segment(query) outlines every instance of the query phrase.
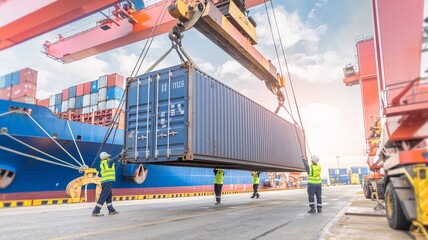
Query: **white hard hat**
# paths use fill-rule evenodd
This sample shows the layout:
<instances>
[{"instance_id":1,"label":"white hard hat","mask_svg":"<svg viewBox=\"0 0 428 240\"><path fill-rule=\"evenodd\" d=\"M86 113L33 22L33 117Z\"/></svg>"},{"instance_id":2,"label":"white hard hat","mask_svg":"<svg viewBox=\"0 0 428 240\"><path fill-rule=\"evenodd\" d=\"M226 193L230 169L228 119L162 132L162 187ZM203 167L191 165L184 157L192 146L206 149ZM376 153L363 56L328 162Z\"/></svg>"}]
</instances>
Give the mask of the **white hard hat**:
<instances>
[{"instance_id":1,"label":"white hard hat","mask_svg":"<svg viewBox=\"0 0 428 240\"><path fill-rule=\"evenodd\" d=\"M320 159L319 158L318 156L314 155L313 157L312 155L312 160L314 163L318 163Z\"/></svg>"},{"instance_id":2,"label":"white hard hat","mask_svg":"<svg viewBox=\"0 0 428 240\"><path fill-rule=\"evenodd\" d=\"M109 158L111 156L105 152L101 152L99 156L102 160L105 159Z\"/></svg>"}]
</instances>

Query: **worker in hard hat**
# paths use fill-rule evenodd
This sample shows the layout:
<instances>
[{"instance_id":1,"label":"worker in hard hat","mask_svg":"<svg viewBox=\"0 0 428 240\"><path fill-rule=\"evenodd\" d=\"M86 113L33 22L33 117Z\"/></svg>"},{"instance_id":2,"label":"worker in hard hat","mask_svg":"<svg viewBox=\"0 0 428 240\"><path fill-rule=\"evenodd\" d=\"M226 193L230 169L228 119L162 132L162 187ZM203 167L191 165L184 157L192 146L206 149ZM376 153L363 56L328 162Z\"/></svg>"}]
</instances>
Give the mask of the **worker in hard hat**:
<instances>
[{"instance_id":1,"label":"worker in hard hat","mask_svg":"<svg viewBox=\"0 0 428 240\"><path fill-rule=\"evenodd\" d=\"M121 153L112 158L109 154L105 152L101 152L99 156L101 160L100 163L101 180L101 184L102 190L98 200L94 209L91 216L95 217L104 216L104 214L101 214L100 211L105 201L110 215L115 215L120 213L115 210L112 204L112 186L115 181L115 163L119 161L126 150L125 148Z\"/></svg>"},{"instance_id":2,"label":"worker in hard hat","mask_svg":"<svg viewBox=\"0 0 428 240\"><path fill-rule=\"evenodd\" d=\"M322 201L321 197L322 193L321 182L322 184L321 177L321 166L318 164L320 160L318 156L312 156L311 162L313 163L309 166L307 161L305 157L302 157L303 162L305 167L308 174L308 186L307 190L308 194L310 210L309 209L308 213L317 213L315 212L321 213L322 211ZM316 195L316 209L315 211L315 202L314 195Z\"/></svg>"},{"instance_id":3,"label":"worker in hard hat","mask_svg":"<svg viewBox=\"0 0 428 240\"><path fill-rule=\"evenodd\" d=\"M260 172L251 172L253 183L253 196L252 194L251 198L256 198L254 197L259 198L260 196L260 194L258 192L259 182L259 178Z\"/></svg>"},{"instance_id":4,"label":"worker in hard hat","mask_svg":"<svg viewBox=\"0 0 428 240\"><path fill-rule=\"evenodd\" d=\"M223 182L225 172L221 169L214 169L213 171L215 175L214 184L214 190L216 198L216 202L215 203L216 205L221 204L221 197Z\"/></svg>"}]
</instances>

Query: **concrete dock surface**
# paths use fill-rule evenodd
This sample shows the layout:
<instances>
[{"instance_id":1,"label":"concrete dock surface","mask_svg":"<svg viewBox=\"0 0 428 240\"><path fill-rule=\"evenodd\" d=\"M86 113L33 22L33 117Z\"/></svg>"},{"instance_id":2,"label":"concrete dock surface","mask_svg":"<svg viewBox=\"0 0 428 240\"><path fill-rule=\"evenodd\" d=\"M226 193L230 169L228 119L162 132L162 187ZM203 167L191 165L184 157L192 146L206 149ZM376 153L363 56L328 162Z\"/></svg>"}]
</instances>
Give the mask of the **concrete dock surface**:
<instances>
[{"instance_id":1,"label":"concrete dock surface","mask_svg":"<svg viewBox=\"0 0 428 240\"><path fill-rule=\"evenodd\" d=\"M103 217L92 217L91 213L95 204L91 203L11 208L0 209L0 239L146 239L229 239L233 240L246 239L370 239L412 239L408 233L400 231L395 231L389 228L386 217L374 216L346 215L346 211L353 207L369 208L377 203L365 199L362 195L360 186L337 186L323 188L323 214L308 214L308 202L306 189L261 192L261 197L257 199L250 199L251 194L245 194L223 195L221 205L214 205L215 200L214 196L193 197L168 199L138 200L114 202L114 206L121 214L109 216L106 207L102 208Z\"/></svg>"}]
</instances>

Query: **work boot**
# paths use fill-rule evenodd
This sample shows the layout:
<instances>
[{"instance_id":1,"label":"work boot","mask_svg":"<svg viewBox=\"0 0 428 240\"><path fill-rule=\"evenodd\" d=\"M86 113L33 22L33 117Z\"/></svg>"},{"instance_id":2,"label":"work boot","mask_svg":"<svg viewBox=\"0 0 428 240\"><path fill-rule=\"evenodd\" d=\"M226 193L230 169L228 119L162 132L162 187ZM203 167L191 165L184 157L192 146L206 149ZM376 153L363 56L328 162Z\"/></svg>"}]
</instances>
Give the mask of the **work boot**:
<instances>
[{"instance_id":1,"label":"work boot","mask_svg":"<svg viewBox=\"0 0 428 240\"><path fill-rule=\"evenodd\" d=\"M315 208L311 208L308 212L309 213L313 214L311 213L316 213L316 212Z\"/></svg>"},{"instance_id":2,"label":"work boot","mask_svg":"<svg viewBox=\"0 0 428 240\"><path fill-rule=\"evenodd\" d=\"M260 195L259 193L256 193L256 197L257 199L261 196Z\"/></svg>"},{"instance_id":3,"label":"work boot","mask_svg":"<svg viewBox=\"0 0 428 240\"><path fill-rule=\"evenodd\" d=\"M105 215L103 214L102 214L99 212L93 212L92 215L92 217L101 217Z\"/></svg>"},{"instance_id":4,"label":"work boot","mask_svg":"<svg viewBox=\"0 0 428 240\"><path fill-rule=\"evenodd\" d=\"M320 207L318 207L317 210L318 213L322 213L322 208Z\"/></svg>"},{"instance_id":5,"label":"work boot","mask_svg":"<svg viewBox=\"0 0 428 240\"><path fill-rule=\"evenodd\" d=\"M256 193L252 193L254 194L250 197L252 198L256 197Z\"/></svg>"},{"instance_id":6,"label":"work boot","mask_svg":"<svg viewBox=\"0 0 428 240\"><path fill-rule=\"evenodd\" d=\"M119 212L115 210L110 212L109 211L109 215L115 215L119 214Z\"/></svg>"},{"instance_id":7,"label":"work boot","mask_svg":"<svg viewBox=\"0 0 428 240\"><path fill-rule=\"evenodd\" d=\"M220 205L222 203L218 202L215 202L215 205Z\"/></svg>"}]
</instances>

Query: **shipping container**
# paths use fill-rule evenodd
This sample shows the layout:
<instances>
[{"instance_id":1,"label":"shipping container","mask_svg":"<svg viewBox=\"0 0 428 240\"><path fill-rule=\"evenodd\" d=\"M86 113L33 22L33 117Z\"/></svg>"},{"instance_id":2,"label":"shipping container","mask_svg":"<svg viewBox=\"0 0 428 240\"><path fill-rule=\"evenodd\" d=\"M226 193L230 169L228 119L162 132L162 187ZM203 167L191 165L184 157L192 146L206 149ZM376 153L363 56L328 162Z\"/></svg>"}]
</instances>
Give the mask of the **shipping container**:
<instances>
[{"instance_id":1,"label":"shipping container","mask_svg":"<svg viewBox=\"0 0 428 240\"><path fill-rule=\"evenodd\" d=\"M71 86L73 87L69 87L69 98L77 97L76 96L76 86Z\"/></svg>"},{"instance_id":2,"label":"shipping container","mask_svg":"<svg viewBox=\"0 0 428 240\"><path fill-rule=\"evenodd\" d=\"M12 84L12 74L9 74L5 75L5 87L10 87Z\"/></svg>"},{"instance_id":3,"label":"shipping container","mask_svg":"<svg viewBox=\"0 0 428 240\"><path fill-rule=\"evenodd\" d=\"M98 80L95 80L91 82L91 93L97 93L98 91Z\"/></svg>"},{"instance_id":4,"label":"shipping container","mask_svg":"<svg viewBox=\"0 0 428 240\"><path fill-rule=\"evenodd\" d=\"M332 168L328 169L329 173L329 176L336 175L348 174L347 173L347 169L345 168L335 168L331 169Z\"/></svg>"},{"instance_id":5,"label":"shipping container","mask_svg":"<svg viewBox=\"0 0 428 240\"><path fill-rule=\"evenodd\" d=\"M49 106L49 110L52 112L55 112L55 106Z\"/></svg>"},{"instance_id":6,"label":"shipping container","mask_svg":"<svg viewBox=\"0 0 428 240\"><path fill-rule=\"evenodd\" d=\"M83 83L83 95L89 94L91 93L91 89L92 87L91 82L86 82L88 83Z\"/></svg>"},{"instance_id":7,"label":"shipping container","mask_svg":"<svg viewBox=\"0 0 428 240\"><path fill-rule=\"evenodd\" d=\"M62 99L63 101L68 99L69 97L69 89L67 88L68 89L63 89L62 92Z\"/></svg>"},{"instance_id":8,"label":"shipping container","mask_svg":"<svg viewBox=\"0 0 428 240\"><path fill-rule=\"evenodd\" d=\"M83 95L83 107L87 107L91 105L90 104L91 94L85 94L87 95Z\"/></svg>"},{"instance_id":9,"label":"shipping container","mask_svg":"<svg viewBox=\"0 0 428 240\"><path fill-rule=\"evenodd\" d=\"M17 72L13 72L12 75L11 85L14 86L12 85L16 85L20 83L20 75L19 71L15 71Z\"/></svg>"},{"instance_id":10,"label":"shipping container","mask_svg":"<svg viewBox=\"0 0 428 240\"><path fill-rule=\"evenodd\" d=\"M107 75L103 75L105 76L100 76L99 79L98 85L98 89L105 88L107 87Z\"/></svg>"},{"instance_id":11,"label":"shipping container","mask_svg":"<svg viewBox=\"0 0 428 240\"><path fill-rule=\"evenodd\" d=\"M65 100L63 101L62 102L61 107L61 111L59 112L66 112L68 109L68 104L69 100Z\"/></svg>"},{"instance_id":12,"label":"shipping container","mask_svg":"<svg viewBox=\"0 0 428 240\"><path fill-rule=\"evenodd\" d=\"M98 94L98 101L106 101L107 99L107 88L100 88Z\"/></svg>"},{"instance_id":13,"label":"shipping container","mask_svg":"<svg viewBox=\"0 0 428 240\"><path fill-rule=\"evenodd\" d=\"M118 74L114 73L107 76L107 87L110 87L117 86L123 89L124 87L124 77Z\"/></svg>"},{"instance_id":14,"label":"shipping container","mask_svg":"<svg viewBox=\"0 0 428 240\"><path fill-rule=\"evenodd\" d=\"M120 102L120 100L112 99L114 100L107 100L106 103L106 109L108 109L119 108Z\"/></svg>"},{"instance_id":15,"label":"shipping container","mask_svg":"<svg viewBox=\"0 0 428 240\"><path fill-rule=\"evenodd\" d=\"M107 94L107 100L120 99L122 98L123 92L124 91L123 88L116 86L112 86L114 87L108 87Z\"/></svg>"},{"instance_id":16,"label":"shipping container","mask_svg":"<svg viewBox=\"0 0 428 240\"><path fill-rule=\"evenodd\" d=\"M68 103L68 108L71 109L77 108L76 107L76 99L74 96L73 98L69 98Z\"/></svg>"},{"instance_id":17,"label":"shipping container","mask_svg":"<svg viewBox=\"0 0 428 240\"><path fill-rule=\"evenodd\" d=\"M98 93L92 93L90 96L90 105L97 105L98 101Z\"/></svg>"},{"instance_id":18,"label":"shipping container","mask_svg":"<svg viewBox=\"0 0 428 240\"><path fill-rule=\"evenodd\" d=\"M8 88L4 88L0 89L0 99L11 100L11 95L12 87L6 87Z\"/></svg>"},{"instance_id":19,"label":"shipping container","mask_svg":"<svg viewBox=\"0 0 428 240\"><path fill-rule=\"evenodd\" d=\"M82 114L86 114L90 112L90 107L89 106L87 107L83 107L82 112Z\"/></svg>"},{"instance_id":20,"label":"shipping container","mask_svg":"<svg viewBox=\"0 0 428 240\"><path fill-rule=\"evenodd\" d=\"M51 95L49 99L49 107L50 107L55 105L55 98L56 96L55 95Z\"/></svg>"},{"instance_id":21,"label":"shipping container","mask_svg":"<svg viewBox=\"0 0 428 240\"><path fill-rule=\"evenodd\" d=\"M105 110L106 108L106 101L102 101L98 102L98 110Z\"/></svg>"},{"instance_id":22,"label":"shipping container","mask_svg":"<svg viewBox=\"0 0 428 240\"><path fill-rule=\"evenodd\" d=\"M25 103L32 104L36 104L36 99L32 97L27 96L24 96L14 99L11 100L13 101Z\"/></svg>"},{"instance_id":23,"label":"shipping container","mask_svg":"<svg viewBox=\"0 0 428 240\"><path fill-rule=\"evenodd\" d=\"M62 108L61 104L58 104L54 106L54 112L56 113L60 113L61 111L61 106Z\"/></svg>"},{"instance_id":24,"label":"shipping container","mask_svg":"<svg viewBox=\"0 0 428 240\"><path fill-rule=\"evenodd\" d=\"M62 99L62 93L59 93L55 94L55 105L61 105Z\"/></svg>"},{"instance_id":25,"label":"shipping container","mask_svg":"<svg viewBox=\"0 0 428 240\"><path fill-rule=\"evenodd\" d=\"M365 167L362 166L358 167L351 167L351 172L354 173L361 174L365 175L369 173L369 171L368 167Z\"/></svg>"},{"instance_id":26,"label":"shipping container","mask_svg":"<svg viewBox=\"0 0 428 240\"><path fill-rule=\"evenodd\" d=\"M83 94L83 84L80 84L76 86L76 98L78 96L82 96Z\"/></svg>"},{"instance_id":27,"label":"shipping container","mask_svg":"<svg viewBox=\"0 0 428 240\"><path fill-rule=\"evenodd\" d=\"M5 82L5 76L0 76L0 90L6 87Z\"/></svg>"},{"instance_id":28,"label":"shipping container","mask_svg":"<svg viewBox=\"0 0 428 240\"><path fill-rule=\"evenodd\" d=\"M49 108L47 107L49 107L49 103L50 99L48 98L44 99L37 100L37 103L35 104L42 106Z\"/></svg>"},{"instance_id":29,"label":"shipping container","mask_svg":"<svg viewBox=\"0 0 428 240\"><path fill-rule=\"evenodd\" d=\"M94 112L98 111L98 104L94 104L96 105L91 105L89 108L89 110L90 112Z\"/></svg>"},{"instance_id":30,"label":"shipping container","mask_svg":"<svg viewBox=\"0 0 428 240\"><path fill-rule=\"evenodd\" d=\"M349 175L347 174L343 174L341 175L340 176L340 184L345 185L349 185Z\"/></svg>"},{"instance_id":31,"label":"shipping container","mask_svg":"<svg viewBox=\"0 0 428 240\"><path fill-rule=\"evenodd\" d=\"M265 171L303 171L304 167L300 158L303 154L300 147L303 143L303 133L292 124L258 104L214 79L194 68L182 65L169 68L139 76L133 80L128 88L127 99L125 137L125 147L129 148L125 160L129 163L148 163L183 166L208 167Z\"/></svg>"},{"instance_id":32,"label":"shipping container","mask_svg":"<svg viewBox=\"0 0 428 240\"><path fill-rule=\"evenodd\" d=\"M37 76L38 72L37 71L30 68L25 68L19 71L20 77L19 75L20 83L26 82L31 83L37 85Z\"/></svg>"},{"instance_id":33,"label":"shipping container","mask_svg":"<svg viewBox=\"0 0 428 240\"><path fill-rule=\"evenodd\" d=\"M83 96L77 96L75 102L75 108L79 109L82 108L83 108Z\"/></svg>"},{"instance_id":34,"label":"shipping container","mask_svg":"<svg viewBox=\"0 0 428 240\"><path fill-rule=\"evenodd\" d=\"M36 94L36 85L29 83L24 82L14 85L12 85L11 98L12 100L23 97L27 97L34 98L35 100Z\"/></svg>"}]
</instances>

